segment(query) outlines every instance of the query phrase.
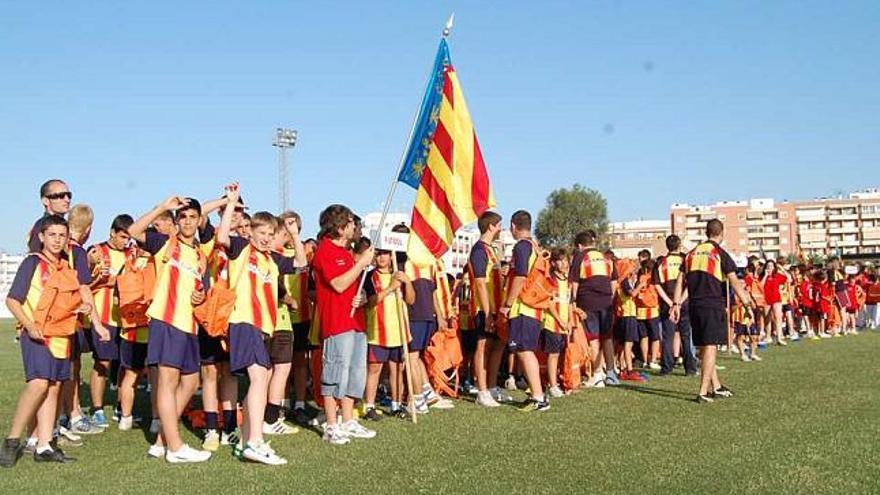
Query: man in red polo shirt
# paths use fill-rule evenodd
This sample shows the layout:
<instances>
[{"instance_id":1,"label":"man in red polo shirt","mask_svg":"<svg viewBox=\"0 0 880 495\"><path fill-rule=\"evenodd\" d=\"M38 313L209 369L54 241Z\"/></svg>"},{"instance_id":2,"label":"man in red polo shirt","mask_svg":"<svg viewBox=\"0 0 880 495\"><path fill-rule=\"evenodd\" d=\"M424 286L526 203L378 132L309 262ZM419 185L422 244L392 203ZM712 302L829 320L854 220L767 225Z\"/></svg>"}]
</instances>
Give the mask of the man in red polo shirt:
<instances>
[{"instance_id":1,"label":"man in red polo shirt","mask_svg":"<svg viewBox=\"0 0 880 495\"><path fill-rule=\"evenodd\" d=\"M321 377L321 389L327 421L323 438L327 442L333 444L348 444L351 438L373 438L376 433L360 425L353 417L354 402L363 396L366 378L367 344L363 306L367 299L359 291L359 280L363 272L372 262L374 253L372 248L368 248L355 259L349 248L356 235L355 215L344 205L330 205L320 215L320 239L312 264L316 287L316 296L323 343L323 369ZM337 424L337 400L341 402L342 416L342 425Z\"/></svg>"}]
</instances>

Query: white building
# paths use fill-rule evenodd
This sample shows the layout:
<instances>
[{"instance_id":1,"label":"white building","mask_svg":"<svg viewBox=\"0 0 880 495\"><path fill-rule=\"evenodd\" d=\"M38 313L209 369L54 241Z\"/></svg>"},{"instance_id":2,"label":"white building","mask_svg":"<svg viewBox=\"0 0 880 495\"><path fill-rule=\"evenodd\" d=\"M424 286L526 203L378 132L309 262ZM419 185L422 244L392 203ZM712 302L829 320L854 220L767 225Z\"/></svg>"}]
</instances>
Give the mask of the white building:
<instances>
[{"instance_id":1,"label":"white building","mask_svg":"<svg viewBox=\"0 0 880 495\"><path fill-rule=\"evenodd\" d=\"M12 255L0 252L0 299L4 302L11 287L17 271L24 258L24 255ZM4 304L0 304L0 318L11 318L12 316Z\"/></svg>"}]
</instances>

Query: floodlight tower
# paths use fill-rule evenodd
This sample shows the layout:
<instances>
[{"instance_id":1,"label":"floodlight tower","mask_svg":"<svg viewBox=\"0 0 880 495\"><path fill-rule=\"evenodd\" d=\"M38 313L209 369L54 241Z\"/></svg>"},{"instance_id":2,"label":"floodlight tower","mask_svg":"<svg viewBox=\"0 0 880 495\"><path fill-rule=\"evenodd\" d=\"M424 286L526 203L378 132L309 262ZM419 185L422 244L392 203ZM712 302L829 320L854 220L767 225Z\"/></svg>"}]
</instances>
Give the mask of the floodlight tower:
<instances>
[{"instance_id":1,"label":"floodlight tower","mask_svg":"<svg viewBox=\"0 0 880 495\"><path fill-rule=\"evenodd\" d=\"M297 130L278 127L276 130L275 138L272 145L279 149L278 165L279 177L279 199L281 212L286 211L289 207L289 178L288 169L287 150L292 148L296 145L298 134Z\"/></svg>"}]
</instances>

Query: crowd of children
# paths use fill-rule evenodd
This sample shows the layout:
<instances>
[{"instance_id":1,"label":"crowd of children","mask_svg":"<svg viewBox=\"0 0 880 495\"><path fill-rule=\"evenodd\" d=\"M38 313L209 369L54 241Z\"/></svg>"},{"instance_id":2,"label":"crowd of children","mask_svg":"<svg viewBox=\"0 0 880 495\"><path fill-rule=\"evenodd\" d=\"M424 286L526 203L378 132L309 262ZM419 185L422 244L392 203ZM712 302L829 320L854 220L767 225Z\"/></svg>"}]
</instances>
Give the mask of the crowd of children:
<instances>
[{"instance_id":1,"label":"crowd of children","mask_svg":"<svg viewBox=\"0 0 880 495\"><path fill-rule=\"evenodd\" d=\"M317 239L301 239L302 219L294 212L248 214L237 183L226 185L223 196L204 203L174 195L137 219L123 213L114 218L106 240L87 247L94 215L87 205L71 206L72 194L63 180L50 180L39 191L46 214L35 223L28 243L31 252L19 268L6 303L16 319L26 382L0 455L0 466L11 467L26 450L39 462L71 462L61 447L82 445L82 437L109 429L105 399L114 388L117 400L112 416L121 431L132 430L141 419L135 416L136 396L141 389L149 393L149 456L173 463L204 462L225 445L241 460L273 465L287 464L267 443L266 436L294 434L302 427L318 428L327 443L341 445L377 434L360 423L453 408L460 389L482 407L495 407L512 400L508 391L526 388L529 397L521 410L546 411L551 401L581 389L645 381L651 371L664 375L683 363L685 375L698 374L686 303L685 271L700 271L675 235L667 238L667 255L641 251L635 260L617 259L611 251L599 251L597 233L587 230L575 236L573 252L564 247L542 247L532 237L532 216L522 209L511 216L509 228L516 242L510 260L502 260L494 246L504 225L498 213L486 212L478 220L480 235L462 275L447 274L441 263L419 267L402 253L374 248L361 233L360 219L344 205L331 205L321 213ZM846 270L834 259L826 266L791 265L752 257L728 297L728 331L735 335L735 349L744 361L760 361L759 346L804 338L818 339L855 333L859 327L880 327L880 282L873 270ZM179 432L182 418L203 431L200 449L187 445ZM705 401L732 394L714 378L715 387L699 395ZM93 354L87 389L81 387L83 353ZM81 410L82 395L89 394L91 410ZM320 410L306 406L309 398Z\"/></svg>"}]
</instances>

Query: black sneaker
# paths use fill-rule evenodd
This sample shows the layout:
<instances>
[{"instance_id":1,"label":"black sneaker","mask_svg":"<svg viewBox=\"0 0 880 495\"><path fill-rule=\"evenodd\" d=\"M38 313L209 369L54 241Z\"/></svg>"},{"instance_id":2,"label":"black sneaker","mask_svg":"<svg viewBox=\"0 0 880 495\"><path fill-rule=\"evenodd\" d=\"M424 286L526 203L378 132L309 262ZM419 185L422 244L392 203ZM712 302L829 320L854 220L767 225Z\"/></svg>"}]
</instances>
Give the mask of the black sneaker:
<instances>
[{"instance_id":1,"label":"black sneaker","mask_svg":"<svg viewBox=\"0 0 880 495\"><path fill-rule=\"evenodd\" d=\"M381 414L374 408L369 408L363 415L362 417L367 420L374 421L374 422L382 420Z\"/></svg>"},{"instance_id":2,"label":"black sneaker","mask_svg":"<svg viewBox=\"0 0 880 495\"><path fill-rule=\"evenodd\" d=\"M16 439L6 438L0 447L0 466L7 468L13 467L22 455L23 451L20 440Z\"/></svg>"},{"instance_id":3,"label":"black sneaker","mask_svg":"<svg viewBox=\"0 0 880 495\"><path fill-rule=\"evenodd\" d=\"M76 459L68 456L59 448L56 446L53 448L40 453L34 452L34 462L40 462L70 463L76 461Z\"/></svg>"},{"instance_id":4,"label":"black sneaker","mask_svg":"<svg viewBox=\"0 0 880 495\"><path fill-rule=\"evenodd\" d=\"M710 403L714 402L713 396L709 395L705 395L701 394L696 397L695 401L698 403Z\"/></svg>"},{"instance_id":5,"label":"black sneaker","mask_svg":"<svg viewBox=\"0 0 880 495\"><path fill-rule=\"evenodd\" d=\"M710 394L716 398L729 398L733 397L733 392L723 385Z\"/></svg>"},{"instance_id":6,"label":"black sneaker","mask_svg":"<svg viewBox=\"0 0 880 495\"><path fill-rule=\"evenodd\" d=\"M403 408L398 408L400 409L393 410L391 411L391 415L397 418L404 420L408 420L410 419L410 415L408 411L407 410Z\"/></svg>"},{"instance_id":7,"label":"black sneaker","mask_svg":"<svg viewBox=\"0 0 880 495\"><path fill-rule=\"evenodd\" d=\"M550 409L550 405L549 400L545 399L545 400L536 403L535 410L537 412L541 412L546 411Z\"/></svg>"},{"instance_id":8,"label":"black sneaker","mask_svg":"<svg viewBox=\"0 0 880 495\"><path fill-rule=\"evenodd\" d=\"M293 421L301 426L305 427L309 426L312 419L308 414L304 408L297 408L293 410L292 417Z\"/></svg>"}]
</instances>

